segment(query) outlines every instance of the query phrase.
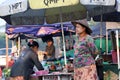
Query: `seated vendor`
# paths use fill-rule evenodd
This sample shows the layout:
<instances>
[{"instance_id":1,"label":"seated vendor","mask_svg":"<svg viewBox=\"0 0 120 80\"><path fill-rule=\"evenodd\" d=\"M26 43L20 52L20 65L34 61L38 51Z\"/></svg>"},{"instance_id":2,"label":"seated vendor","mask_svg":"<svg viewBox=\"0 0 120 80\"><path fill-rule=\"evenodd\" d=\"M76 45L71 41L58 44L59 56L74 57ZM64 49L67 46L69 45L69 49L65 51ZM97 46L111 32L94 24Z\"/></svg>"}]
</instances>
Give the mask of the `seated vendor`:
<instances>
[{"instance_id":1,"label":"seated vendor","mask_svg":"<svg viewBox=\"0 0 120 80\"><path fill-rule=\"evenodd\" d=\"M47 45L45 51L46 58L45 56L46 59L51 59L55 58L55 45L54 47L53 42L54 44L53 39L48 39L47 41Z\"/></svg>"}]
</instances>

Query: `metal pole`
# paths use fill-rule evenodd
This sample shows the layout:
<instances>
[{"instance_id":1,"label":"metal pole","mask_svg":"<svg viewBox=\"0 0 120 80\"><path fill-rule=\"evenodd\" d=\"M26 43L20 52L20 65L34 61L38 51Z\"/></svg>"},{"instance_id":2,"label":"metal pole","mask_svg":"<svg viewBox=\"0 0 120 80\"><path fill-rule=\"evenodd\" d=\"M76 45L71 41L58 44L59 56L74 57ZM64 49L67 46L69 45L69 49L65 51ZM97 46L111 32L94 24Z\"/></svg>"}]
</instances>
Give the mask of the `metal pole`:
<instances>
[{"instance_id":1,"label":"metal pole","mask_svg":"<svg viewBox=\"0 0 120 80\"><path fill-rule=\"evenodd\" d=\"M106 54L108 54L108 32L106 28Z\"/></svg>"},{"instance_id":2,"label":"metal pole","mask_svg":"<svg viewBox=\"0 0 120 80\"><path fill-rule=\"evenodd\" d=\"M12 40L12 48L14 45L14 40Z\"/></svg>"},{"instance_id":3,"label":"metal pole","mask_svg":"<svg viewBox=\"0 0 120 80\"><path fill-rule=\"evenodd\" d=\"M120 80L120 55L119 52L120 54L119 49L119 32L118 34L119 30L116 30L116 38L117 50L117 54L118 64L119 76L119 80Z\"/></svg>"},{"instance_id":4,"label":"metal pole","mask_svg":"<svg viewBox=\"0 0 120 80\"><path fill-rule=\"evenodd\" d=\"M102 53L102 32L103 20L103 6L101 6L102 10L101 17L101 21L100 34L100 50Z\"/></svg>"},{"instance_id":5,"label":"metal pole","mask_svg":"<svg viewBox=\"0 0 120 80\"><path fill-rule=\"evenodd\" d=\"M64 32L62 19L62 10L60 6L60 19L62 32L63 44L64 56L65 67L67 65L66 52L65 41ZM67 73L67 68L66 71Z\"/></svg>"},{"instance_id":6,"label":"metal pole","mask_svg":"<svg viewBox=\"0 0 120 80\"><path fill-rule=\"evenodd\" d=\"M20 49L21 45L19 44L21 44L20 39L20 37L18 37L18 57L20 54Z\"/></svg>"},{"instance_id":7,"label":"metal pole","mask_svg":"<svg viewBox=\"0 0 120 80\"><path fill-rule=\"evenodd\" d=\"M8 35L6 33L6 68L8 68Z\"/></svg>"}]
</instances>

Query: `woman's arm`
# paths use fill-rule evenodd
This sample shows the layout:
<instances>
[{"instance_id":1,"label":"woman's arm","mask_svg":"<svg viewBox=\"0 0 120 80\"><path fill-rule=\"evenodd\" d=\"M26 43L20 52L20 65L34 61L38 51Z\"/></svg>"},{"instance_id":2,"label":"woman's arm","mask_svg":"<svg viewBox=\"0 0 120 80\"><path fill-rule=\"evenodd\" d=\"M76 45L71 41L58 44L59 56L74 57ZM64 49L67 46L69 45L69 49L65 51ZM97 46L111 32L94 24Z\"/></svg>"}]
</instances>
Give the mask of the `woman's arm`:
<instances>
[{"instance_id":1,"label":"woman's arm","mask_svg":"<svg viewBox=\"0 0 120 80\"><path fill-rule=\"evenodd\" d=\"M39 70L44 70L44 69L38 58L37 54L33 53L33 55L31 57L34 63L38 69Z\"/></svg>"},{"instance_id":2,"label":"woman's arm","mask_svg":"<svg viewBox=\"0 0 120 80\"><path fill-rule=\"evenodd\" d=\"M98 52L98 50L96 46L92 37L90 37L87 42L88 47L92 55L93 54L97 54Z\"/></svg>"}]
</instances>

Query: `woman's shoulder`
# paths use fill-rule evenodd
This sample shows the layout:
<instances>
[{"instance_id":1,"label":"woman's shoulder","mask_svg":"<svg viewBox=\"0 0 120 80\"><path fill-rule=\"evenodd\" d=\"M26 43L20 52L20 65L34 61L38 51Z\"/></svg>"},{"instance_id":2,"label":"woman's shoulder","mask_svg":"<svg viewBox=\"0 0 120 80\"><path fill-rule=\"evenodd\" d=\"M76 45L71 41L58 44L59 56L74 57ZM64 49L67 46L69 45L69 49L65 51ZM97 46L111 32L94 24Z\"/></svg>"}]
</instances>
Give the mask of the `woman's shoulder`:
<instances>
[{"instance_id":1,"label":"woman's shoulder","mask_svg":"<svg viewBox=\"0 0 120 80\"><path fill-rule=\"evenodd\" d=\"M94 42L93 37L89 35L88 34L86 40L89 42Z\"/></svg>"},{"instance_id":2,"label":"woman's shoulder","mask_svg":"<svg viewBox=\"0 0 120 80\"><path fill-rule=\"evenodd\" d=\"M29 48L28 48L23 51L23 52L29 55L30 53L30 55L34 54L33 50L32 50Z\"/></svg>"},{"instance_id":3,"label":"woman's shoulder","mask_svg":"<svg viewBox=\"0 0 120 80\"><path fill-rule=\"evenodd\" d=\"M93 38L91 35L87 35L88 40L89 39L93 39Z\"/></svg>"}]
</instances>

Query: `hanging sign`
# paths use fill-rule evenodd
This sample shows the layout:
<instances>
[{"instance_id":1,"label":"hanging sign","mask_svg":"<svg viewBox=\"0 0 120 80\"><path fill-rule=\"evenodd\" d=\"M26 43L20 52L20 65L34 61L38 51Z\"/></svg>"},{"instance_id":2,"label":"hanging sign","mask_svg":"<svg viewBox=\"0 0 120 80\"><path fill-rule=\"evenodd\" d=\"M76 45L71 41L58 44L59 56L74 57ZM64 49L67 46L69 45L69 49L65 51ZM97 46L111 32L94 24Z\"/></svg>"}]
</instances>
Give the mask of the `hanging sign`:
<instances>
[{"instance_id":1,"label":"hanging sign","mask_svg":"<svg viewBox=\"0 0 120 80\"><path fill-rule=\"evenodd\" d=\"M115 0L80 0L81 4L86 5L98 5L111 6L115 5Z\"/></svg>"}]
</instances>

